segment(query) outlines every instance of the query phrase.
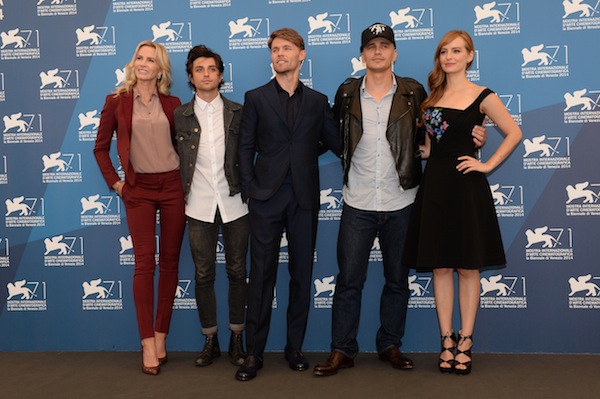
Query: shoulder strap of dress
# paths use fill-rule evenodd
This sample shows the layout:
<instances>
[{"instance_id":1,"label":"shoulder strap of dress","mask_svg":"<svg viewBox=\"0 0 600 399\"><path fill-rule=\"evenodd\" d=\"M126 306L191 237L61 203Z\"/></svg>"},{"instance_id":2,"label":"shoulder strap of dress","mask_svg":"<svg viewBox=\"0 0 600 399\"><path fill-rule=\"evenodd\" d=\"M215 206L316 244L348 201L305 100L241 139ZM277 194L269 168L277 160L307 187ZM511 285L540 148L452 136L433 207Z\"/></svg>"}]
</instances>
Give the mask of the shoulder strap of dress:
<instances>
[{"instance_id":1,"label":"shoulder strap of dress","mask_svg":"<svg viewBox=\"0 0 600 399\"><path fill-rule=\"evenodd\" d=\"M484 88L477 98L474 103L480 104L488 95L494 93L492 90L486 87L487 88Z\"/></svg>"}]
</instances>

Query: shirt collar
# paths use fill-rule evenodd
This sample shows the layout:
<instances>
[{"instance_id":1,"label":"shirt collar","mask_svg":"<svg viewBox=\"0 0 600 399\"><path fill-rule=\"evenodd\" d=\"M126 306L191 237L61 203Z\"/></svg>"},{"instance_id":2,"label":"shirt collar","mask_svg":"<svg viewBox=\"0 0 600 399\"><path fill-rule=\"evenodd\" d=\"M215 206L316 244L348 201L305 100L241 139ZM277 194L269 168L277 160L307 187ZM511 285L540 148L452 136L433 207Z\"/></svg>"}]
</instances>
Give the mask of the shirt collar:
<instances>
[{"instance_id":1,"label":"shirt collar","mask_svg":"<svg viewBox=\"0 0 600 399\"><path fill-rule=\"evenodd\" d=\"M133 89L133 94L135 99L139 99L140 98L140 94L138 89L134 86ZM155 88L154 92L151 95L151 97L158 97L158 92L156 88Z\"/></svg>"},{"instance_id":2,"label":"shirt collar","mask_svg":"<svg viewBox=\"0 0 600 399\"><path fill-rule=\"evenodd\" d=\"M361 94L363 96L370 96L370 95L366 90L366 75L362 80L360 88ZM397 83L395 75L392 72L392 78L393 84L388 94L389 95L390 93L395 94L397 90Z\"/></svg>"},{"instance_id":3,"label":"shirt collar","mask_svg":"<svg viewBox=\"0 0 600 399\"><path fill-rule=\"evenodd\" d=\"M280 94L284 92L289 95L289 93L282 88L276 79L274 79L278 93L280 93ZM302 93L302 84L299 80L299 82L294 92L294 96L296 94Z\"/></svg>"},{"instance_id":4,"label":"shirt collar","mask_svg":"<svg viewBox=\"0 0 600 399\"><path fill-rule=\"evenodd\" d=\"M203 111L209 106L211 106L216 109L220 109L223 105L223 101L220 94L217 95L210 103L205 101L196 94L195 95L195 103L198 108Z\"/></svg>"}]
</instances>

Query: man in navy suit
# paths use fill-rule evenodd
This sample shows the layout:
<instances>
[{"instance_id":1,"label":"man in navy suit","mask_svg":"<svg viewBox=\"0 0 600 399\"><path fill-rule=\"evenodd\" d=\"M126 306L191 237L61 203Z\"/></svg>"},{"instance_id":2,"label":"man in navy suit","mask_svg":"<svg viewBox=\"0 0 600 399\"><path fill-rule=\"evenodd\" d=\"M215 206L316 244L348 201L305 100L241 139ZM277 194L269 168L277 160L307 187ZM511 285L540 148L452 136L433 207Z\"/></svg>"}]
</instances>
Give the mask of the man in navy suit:
<instances>
[{"instance_id":1,"label":"man in navy suit","mask_svg":"<svg viewBox=\"0 0 600 399\"><path fill-rule=\"evenodd\" d=\"M324 144L339 156L341 149L337 123L330 109L326 96L303 85L299 80L300 69L306 55L303 38L294 29L284 28L272 33L268 42L275 78L265 85L246 93L239 140L239 163L243 198L248 202L250 213L251 247L251 261L246 330L247 358L236 374L236 380L245 381L253 379L263 364L262 358L268 334L277 269L281 236L285 228L289 250L289 303L287 311L287 339L285 355L291 369L300 371L308 369L308 364L301 351L310 305L312 271L319 204L319 179L318 158Z\"/></svg>"}]
</instances>

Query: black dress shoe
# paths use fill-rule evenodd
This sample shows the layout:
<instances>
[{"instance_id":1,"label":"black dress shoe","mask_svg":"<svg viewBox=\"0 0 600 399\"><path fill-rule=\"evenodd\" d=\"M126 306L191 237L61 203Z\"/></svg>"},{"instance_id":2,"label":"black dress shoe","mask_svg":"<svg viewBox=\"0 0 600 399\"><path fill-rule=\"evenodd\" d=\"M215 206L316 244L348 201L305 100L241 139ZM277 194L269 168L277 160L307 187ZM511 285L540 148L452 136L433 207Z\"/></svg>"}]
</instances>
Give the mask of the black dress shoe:
<instances>
[{"instance_id":1,"label":"black dress shoe","mask_svg":"<svg viewBox=\"0 0 600 399\"><path fill-rule=\"evenodd\" d=\"M204 349L195 360L195 365L199 367L207 366L213 363L214 359L218 358L221 354L217 336L216 334L211 336L207 336L205 343Z\"/></svg>"},{"instance_id":2,"label":"black dress shoe","mask_svg":"<svg viewBox=\"0 0 600 399\"><path fill-rule=\"evenodd\" d=\"M325 363L316 365L312 373L317 376L329 376L337 374L340 369L346 368L350 368L354 367L354 363L353 359L347 356L342 353L337 351L333 351Z\"/></svg>"},{"instance_id":3,"label":"black dress shoe","mask_svg":"<svg viewBox=\"0 0 600 399\"><path fill-rule=\"evenodd\" d=\"M248 355L245 360L243 364L239 367L236 373L235 378L239 381L248 381L253 379L257 376L257 371L263 367L263 363L262 359L257 356L253 355Z\"/></svg>"},{"instance_id":4,"label":"black dress shoe","mask_svg":"<svg viewBox=\"0 0 600 399\"><path fill-rule=\"evenodd\" d=\"M394 346L389 348L383 352L379 354L379 360L389 362L394 368L404 370L409 370L413 368L413 364L412 360L405 356L398 348Z\"/></svg>"},{"instance_id":5,"label":"black dress shoe","mask_svg":"<svg viewBox=\"0 0 600 399\"><path fill-rule=\"evenodd\" d=\"M297 371L304 371L308 369L309 365L308 361L307 361L302 352L298 349L292 351L288 350L285 351L285 358L288 362L291 369Z\"/></svg>"},{"instance_id":6,"label":"black dress shoe","mask_svg":"<svg viewBox=\"0 0 600 399\"><path fill-rule=\"evenodd\" d=\"M228 353L231 363L237 366L241 366L243 364L246 357L246 353L244 352L242 334L238 334L232 333L230 339Z\"/></svg>"}]
</instances>

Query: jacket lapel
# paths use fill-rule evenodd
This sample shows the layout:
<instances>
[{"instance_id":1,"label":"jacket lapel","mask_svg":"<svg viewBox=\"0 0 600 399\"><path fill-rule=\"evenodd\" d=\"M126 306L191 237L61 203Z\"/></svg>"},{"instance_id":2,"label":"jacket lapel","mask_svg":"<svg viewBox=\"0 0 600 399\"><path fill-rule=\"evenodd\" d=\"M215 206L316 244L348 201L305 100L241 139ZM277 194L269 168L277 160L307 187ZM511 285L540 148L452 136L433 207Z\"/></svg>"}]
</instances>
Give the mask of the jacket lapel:
<instances>
[{"instance_id":1,"label":"jacket lapel","mask_svg":"<svg viewBox=\"0 0 600 399\"><path fill-rule=\"evenodd\" d=\"M299 124L303 118L299 117L302 115L308 115L305 111L304 109L307 103L307 97L311 94L303 84L300 80L298 84L304 86L301 88L302 92L302 97L300 106L298 110L298 114L295 119L294 125L291 130L293 132L296 130L299 125Z\"/></svg>"},{"instance_id":2,"label":"jacket lapel","mask_svg":"<svg viewBox=\"0 0 600 399\"><path fill-rule=\"evenodd\" d=\"M354 96L351 106L350 111L352 115L359 123L362 127L362 113L360 97L361 95L361 89L362 83L364 79L364 76L358 80L359 81L354 82L355 86L352 93L350 95Z\"/></svg>"},{"instance_id":3,"label":"jacket lapel","mask_svg":"<svg viewBox=\"0 0 600 399\"><path fill-rule=\"evenodd\" d=\"M174 126L174 117L172 112L172 107L170 103L167 99L167 97L159 93L158 92L158 96L161 103L162 108L169 122L170 126Z\"/></svg>"},{"instance_id":4,"label":"jacket lapel","mask_svg":"<svg viewBox=\"0 0 600 399\"><path fill-rule=\"evenodd\" d=\"M413 90L406 87L403 84L396 76L397 88L396 92L393 97L390 115L388 119L388 127L396 121L407 113L413 106L412 102L414 97L414 93ZM406 100L401 97L407 97L407 100Z\"/></svg>"},{"instance_id":5,"label":"jacket lapel","mask_svg":"<svg viewBox=\"0 0 600 399\"><path fill-rule=\"evenodd\" d=\"M221 97L223 101L223 119L224 125L225 143L228 143L230 138L229 131L229 126L230 126L233 119L234 114L230 104L228 100L221 96Z\"/></svg>"},{"instance_id":6,"label":"jacket lapel","mask_svg":"<svg viewBox=\"0 0 600 399\"><path fill-rule=\"evenodd\" d=\"M280 119L283 124L287 127L289 132L292 130L287 125L287 119L284 111L281 105L278 94L275 79L272 79L265 87L264 93L268 103L271 106L275 113Z\"/></svg>"},{"instance_id":7,"label":"jacket lapel","mask_svg":"<svg viewBox=\"0 0 600 399\"><path fill-rule=\"evenodd\" d=\"M132 90L131 92L123 96L123 100L124 114L127 119L126 123L127 129L126 131L127 135L127 141L130 142L131 140L132 129L133 107L133 102L134 96Z\"/></svg>"}]
</instances>

